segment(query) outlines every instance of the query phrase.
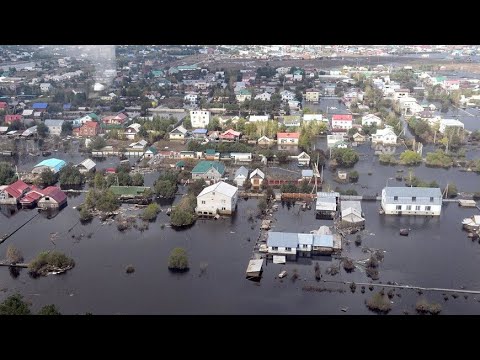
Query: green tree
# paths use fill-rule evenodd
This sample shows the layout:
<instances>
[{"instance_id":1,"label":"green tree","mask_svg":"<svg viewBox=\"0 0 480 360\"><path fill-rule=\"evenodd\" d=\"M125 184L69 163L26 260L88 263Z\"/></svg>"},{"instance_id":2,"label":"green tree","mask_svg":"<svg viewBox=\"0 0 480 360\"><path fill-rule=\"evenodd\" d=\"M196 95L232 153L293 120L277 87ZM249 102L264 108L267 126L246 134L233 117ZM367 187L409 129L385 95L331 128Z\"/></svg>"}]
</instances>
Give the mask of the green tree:
<instances>
[{"instance_id":1,"label":"green tree","mask_svg":"<svg viewBox=\"0 0 480 360\"><path fill-rule=\"evenodd\" d=\"M188 192L196 197L203 189L207 184L206 183L204 179L196 179L195 181L189 184Z\"/></svg>"},{"instance_id":2,"label":"green tree","mask_svg":"<svg viewBox=\"0 0 480 360\"><path fill-rule=\"evenodd\" d=\"M71 164L68 164L62 168L59 172L59 181L61 185L73 186L77 186L82 184L83 183L85 178L83 174L79 171L77 167L75 167Z\"/></svg>"},{"instance_id":3,"label":"green tree","mask_svg":"<svg viewBox=\"0 0 480 360\"><path fill-rule=\"evenodd\" d=\"M453 183L448 183L447 188L447 197L449 198L453 198L457 196L458 195L458 191L456 185Z\"/></svg>"},{"instance_id":4,"label":"green tree","mask_svg":"<svg viewBox=\"0 0 480 360\"><path fill-rule=\"evenodd\" d=\"M191 225L195 220L196 219L195 214L182 208L176 208L172 210L171 217L171 224L174 226L184 226Z\"/></svg>"},{"instance_id":5,"label":"green tree","mask_svg":"<svg viewBox=\"0 0 480 360\"><path fill-rule=\"evenodd\" d=\"M132 177L131 175L131 180L132 186L143 186L144 184L144 177L139 173L135 173Z\"/></svg>"},{"instance_id":6,"label":"green tree","mask_svg":"<svg viewBox=\"0 0 480 360\"><path fill-rule=\"evenodd\" d=\"M112 212L119 208L120 207L120 203L117 197L112 191L107 189L108 190L105 190L101 191L96 201L95 206L97 210L105 212Z\"/></svg>"},{"instance_id":7,"label":"green tree","mask_svg":"<svg viewBox=\"0 0 480 360\"><path fill-rule=\"evenodd\" d=\"M355 170L348 172L349 181L352 182L357 182L359 178L359 173Z\"/></svg>"},{"instance_id":8,"label":"green tree","mask_svg":"<svg viewBox=\"0 0 480 360\"><path fill-rule=\"evenodd\" d=\"M70 121L64 121L62 125L62 127L61 134L64 136L72 135L73 129L72 122ZM38 128L37 129L38 131Z\"/></svg>"},{"instance_id":9,"label":"green tree","mask_svg":"<svg viewBox=\"0 0 480 360\"><path fill-rule=\"evenodd\" d=\"M337 162L340 166L345 167L351 167L355 165L359 160L359 156L357 152L356 153L353 149L347 148L338 148L333 151L332 156Z\"/></svg>"},{"instance_id":10,"label":"green tree","mask_svg":"<svg viewBox=\"0 0 480 360\"><path fill-rule=\"evenodd\" d=\"M40 176L37 181L37 182L39 185L48 186L54 185L57 181L57 176L49 169L44 169L40 174Z\"/></svg>"},{"instance_id":11,"label":"green tree","mask_svg":"<svg viewBox=\"0 0 480 360\"><path fill-rule=\"evenodd\" d=\"M42 307L38 313L38 315L61 315L57 308L54 304L49 304L51 305L46 305Z\"/></svg>"},{"instance_id":12,"label":"green tree","mask_svg":"<svg viewBox=\"0 0 480 360\"><path fill-rule=\"evenodd\" d=\"M23 296L17 293L17 294L12 295L5 299L0 305L0 315L30 315L31 312L27 303L23 301Z\"/></svg>"},{"instance_id":13,"label":"green tree","mask_svg":"<svg viewBox=\"0 0 480 360\"><path fill-rule=\"evenodd\" d=\"M160 211L161 210L159 205L155 203L151 203L145 208L141 215L141 218L145 221L153 221L157 216Z\"/></svg>"},{"instance_id":14,"label":"green tree","mask_svg":"<svg viewBox=\"0 0 480 360\"><path fill-rule=\"evenodd\" d=\"M17 177L15 171L13 167L10 163L6 162L0 162L0 184L5 185L9 185L17 180Z\"/></svg>"},{"instance_id":15,"label":"green tree","mask_svg":"<svg viewBox=\"0 0 480 360\"><path fill-rule=\"evenodd\" d=\"M97 136L93 138L89 145L89 148L95 150L99 150L105 147L106 146L106 142L104 138L99 136Z\"/></svg>"},{"instance_id":16,"label":"green tree","mask_svg":"<svg viewBox=\"0 0 480 360\"><path fill-rule=\"evenodd\" d=\"M220 122L218 118L219 117L212 117L214 118L210 119L208 126L207 124L207 129L211 131L217 130L221 130Z\"/></svg>"},{"instance_id":17,"label":"green tree","mask_svg":"<svg viewBox=\"0 0 480 360\"><path fill-rule=\"evenodd\" d=\"M40 122L37 126L37 133L40 138L45 138L48 134L49 131L47 126L42 122Z\"/></svg>"},{"instance_id":18,"label":"green tree","mask_svg":"<svg viewBox=\"0 0 480 360\"><path fill-rule=\"evenodd\" d=\"M263 214L267 208L268 207L267 200L266 202L265 198L261 198L258 202L258 208L261 214Z\"/></svg>"},{"instance_id":19,"label":"green tree","mask_svg":"<svg viewBox=\"0 0 480 360\"><path fill-rule=\"evenodd\" d=\"M154 188L156 195L165 198L174 198L177 190L176 182L175 184L170 181L166 180L157 180L154 185Z\"/></svg>"},{"instance_id":20,"label":"green tree","mask_svg":"<svg viewBox=\"0 0 480 360\"><path fill-rule=\"evenodd\" d=\"M168 261L168 268L171 270L176 270L183 271L188 270L189 266L188 261L188 257L186 252L185 249L181 248L174 248L171 252Z\"/></svg>"},{"instance_id":21,"label":"green tree","mask_svg":"<svg viewBox=\"0 0 480 360\"><path fill-rule=\"evenodd\" d=\"M183 126L187 129L192 129L192 125L191 121L190 116L186 116L183 121Z\"/></svg>"},{"instance_id":22,"label":"green tree","mask_svg":"<svg viewBox=\"0 0 480 360\"><path fill-rule=\"evenodd\" d=\"M402 164L407 165L416 165L421 163L422 161L422 157L416 152L411 150L407 150L400 154L400 160Z\"/></svg>"},{"instance_id":23,"label":"green tree","mask_svg":"<svg viewBox=\"0 0 480 360\"><path fill-rule=\"evenodd\" d=\"M97 189L102 189L106 188L106 181L103 175L104 174L98 173L95 174L94 181L94 187Z\"/></svg>"},{"instance_id":24,"label":"green tree","mask_svg":"<svg viewBox=\"0 0 480 360\"><path fill-rule=\"evenodd\" d=\"M282 164L287 163L288 161L288 156L289 156L288 152L284 151L279 151L276 153L276 157L279 163Z\"/></svg>"}]
</instances>

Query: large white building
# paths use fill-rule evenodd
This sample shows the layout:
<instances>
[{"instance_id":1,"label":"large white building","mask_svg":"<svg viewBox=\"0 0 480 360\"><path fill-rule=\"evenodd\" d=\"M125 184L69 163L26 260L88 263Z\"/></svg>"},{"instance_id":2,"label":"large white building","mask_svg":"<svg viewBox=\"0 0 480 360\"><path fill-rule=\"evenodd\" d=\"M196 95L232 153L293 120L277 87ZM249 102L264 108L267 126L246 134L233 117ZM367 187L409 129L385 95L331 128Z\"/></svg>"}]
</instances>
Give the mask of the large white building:
<instances>
[{"instance_id":1,"label":"large white building","mask_svg":"<svg viewBox=\"0 0 480 360\"><path fill-rule=\"evenodd\" d=\"M222 181L214 184L203 189L201 193L197 197L197 201L196 214L204 216L214 216L217 214L231 214L235 211L238 197L238 188Z\"/></svg>"},{"instance_id":2,"label":"large white building","mask_svg":"<svg viewBox=\"0 0 480 360\"><path fill-rule=\"evenodd\" d=\"M352 128L353 126L353 119L352 115L348 114L336 114L332 116L332 121L331 125L332 129L341 129L348 130Z\"/></svg>"},{"instance_id":3,"label":"large white building","mask_svg":"<svg viewBox=\"0 0 480 360\"><path fill-rule=\"evenodd\" d=\"M191 123L193 128L207 128L205 127L209 124L210 116L210 111L202 110L192 110L191 112L190 110L190 115Z\"/></svg>"},{"instance_id":4,"label":"large white building","mask_svg":"<svg viewBox=\"0 0 480 360\"><path fill-rule=\"evenodd\" d=\"M464 129L464 123L458 120L454 119L441 119L440 121L439 132L443 134L444 134L447 128L453 128L455 127L459 129Z\"/></svg>"},{"instance_id":5,"label":"large white building","mask_svg":"<svg viewBox=\"0 0 480 360\"><path fill-rule=\"evenodd\" d=\"M362 126L369 126L376 125L377 127L381 125L382 123L382 119L377 116L373 114L369 114L362 117Z\"/></svg>"},{"instance_id":6,"label":"large white building","mask_svg":"<svg viewBox=\"0 0 480 360\"><path fill-rule=\"evenodd\" d=\"M397 136L394 131L392 127L388 126L387 126L383 129L377 129L376 133L372 135L372 143L392 144L396 144L397 142Z\"/></svg>"},{"instance_id":7,"label":"large white building","mask_svg":"<svg viewBox=\"0 0 480 360\"><path fill-rule=\"evenodd\" d=\"M250 115L248 119L249 122L261 122L270 120L268 115Z\"/></svg>"},{"instance_id":8,"label":"large white building","mask_svg":"<svg viewBox=\"0 0 480 360\"><path fill-rule=\"evenodd\" d=\"M381 207L386 214L411 215L429 215L440 216L442 205L442 194L439 188L407 187L385 187L382 191Z\"/></svg>"}]
</instances>

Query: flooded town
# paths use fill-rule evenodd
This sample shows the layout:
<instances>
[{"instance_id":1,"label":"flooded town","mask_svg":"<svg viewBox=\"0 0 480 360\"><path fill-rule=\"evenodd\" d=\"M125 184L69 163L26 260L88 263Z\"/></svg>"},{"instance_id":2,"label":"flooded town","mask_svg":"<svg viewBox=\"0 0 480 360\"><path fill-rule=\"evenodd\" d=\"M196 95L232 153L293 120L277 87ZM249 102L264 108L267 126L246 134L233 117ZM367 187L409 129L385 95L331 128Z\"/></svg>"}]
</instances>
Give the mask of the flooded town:
<instances>
[{"instance_id":1,"label":"flooded town","mask_svg":"<svg viewBox=\"0 0 480 360\"><path fill-rule=\"evenodd\" d=\"M11 45L0 47L0 315L214 314L435 315L480 314L480 126L480 46L440 45L330 46L190 45L95 45L43 46Z\"/></svg>"}]
</instances>

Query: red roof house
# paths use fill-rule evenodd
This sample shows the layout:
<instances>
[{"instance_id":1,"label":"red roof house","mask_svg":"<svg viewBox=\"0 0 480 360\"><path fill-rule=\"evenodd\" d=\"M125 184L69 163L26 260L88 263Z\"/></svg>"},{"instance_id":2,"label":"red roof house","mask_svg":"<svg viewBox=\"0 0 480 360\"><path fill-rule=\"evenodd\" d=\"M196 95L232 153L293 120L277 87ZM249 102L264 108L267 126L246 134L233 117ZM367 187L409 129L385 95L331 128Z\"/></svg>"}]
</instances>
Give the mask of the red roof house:
<instances>
[{"instance_id":1,"label":"red roof house","mask_svg":"<svg viewBox=\"0 0 480 360\"><path fill-rule=\"evenodd\" d=\"M30 190L30 186L21 180L18 180L5 188L0 195L0 203L9 204L9 203L16 204L24 194Z\"/></svg>"},{"instance_id":2,"label":"red roof house","mask_svg":"<svg viewBox=\"0 0 480 360\"><path fill-rule=\"evenodd\" d=\"M5 115L5 122L10 124L16 121L22 121L23 117L22 115L17 114L15 115Z\"/></svg>"},{"instance_id":3,"label":"red roof house","mask_svg":"<svg viewBox=\"0 0 480 360\"><path fill-rule=\"evenodd\" d=\"M8 108L8 104L5 102L0 102L0 110L4 110Z\"/></svg>"},{"instance_id":4,"label":"red roof house","mask_svg":"<svg viewBox=\"0 0 480 360\"><path fill-rule=\"evenodd\" d=\"M74 129L73 132L75 136L85 137L94 136L98 135L100 131L100 126L98 122L92 121L87 121L79 128Z\"/></svg>"},{"instance_id":5,"label":"red roof house","mask_svg":"<svg viewBox=\"0 0 480 360\"><path fill-rule=\"evenodd\" d=\"M49 186L42 191L44 195L38 202L38 207L41 209L58 209L64 206L67 202L67 197L65 193L59 188L54 186Z\"/></svg>"},{"instance_id":6,"label":"red roof house","mask_svg":"<svg viewBox=\"0 0 480 360\"><path fill-rule=\"evenodd\" d=\"M287 144L294 145L298 144L300 134L297 132L288 132L286 133L277 133L277 143L280 144Z\"/></svg>"}]
</instances>

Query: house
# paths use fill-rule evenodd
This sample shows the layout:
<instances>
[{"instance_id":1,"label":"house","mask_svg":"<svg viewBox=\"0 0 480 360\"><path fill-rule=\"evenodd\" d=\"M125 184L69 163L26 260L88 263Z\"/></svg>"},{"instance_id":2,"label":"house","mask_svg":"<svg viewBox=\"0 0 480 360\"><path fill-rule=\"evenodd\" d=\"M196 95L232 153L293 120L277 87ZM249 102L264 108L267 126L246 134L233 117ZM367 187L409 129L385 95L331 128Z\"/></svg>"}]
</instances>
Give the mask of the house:
<instances>
[{"instance_id":1,"label":"house","mask_svg":"<svg viewBox=\"0 0 480 360\"><path fill-rule=\"evenodd\" d=\"M323 116L322 114L304 114L303 116L303 120L304 124L310 123L312 121L324 121Z\"/></svg>"},{"instance_id":2,"label":"house","mask_svg":"<svg viewBox=\"0 0 480 360\"><path fill-rule=\"evenodd\" d=\"M21 180L17 180L17 181L9 185L0 192L0 204L4 205L5 204L16 205L25 194L30 191L31 187Z\"/></svg>"},{"instance_id":3,"label":"house","mask_svg":"<svg viewBox=\"0 0 480 360\"><path fill-rule=\"evenodd\" d=\"M34 167L32 170L32 174L41 174L44 170L48 169L55 173L55 174L59 172L66 164L67 163L63 160L58 159L54 158L50 158L52 159L47 159L42 161L36 165Z\"/></svg>"},{"instance_id":4,"label":"house","mask_svg":"<svg viewBox=\"0 0 480 360\"><path fill-rule=\"evenodd\" d=\"M287 90L284 90L280 92L281 97L283 102L293 101L296 97L295 93Z\"/></svg>"},{"instance_id":5,"label":"house","mask_svg":"<svg viewBox=\"0 0 480 360\"><path fill-rule=\"evenodd\" d=\"M194 180L202 178L203 179L210 182L218 182L224 176L225 172L225 167L223 163L216 161L200 161L192 170L192 179Z\"/></svg>"},{"instance_id":6,"label":"house","mask_svg":"<svg viewBox=\"0 0 480 360\"><path fill-rule=\"evenodd\" d=\"M267 115L250 115L248 119L249 122L254 122L267 121L269 120L269 116Z\"/></svg>"},{"instance_id":7,"label":"house","mask_svg":"<svg viewBox=\"0 0 480 360\"><path fill-rule=\"evenodd\" d=\"M32 109L25 109L24 111L23 109L22 116L25 117L32 117L34 112L34 110Z\"/></svg>"},{"instance_id":8,"label":"house","mask_svg":"<svg viewBox=\"0 0 480 360\"><path fill-rule=\"evenodd\" d=\"M191 104L196 104L198 99L198 95L196 94L188 94L184 96L184 100L185 102L189 102Z\"/></svg>"},{"instance_id":9,"label":"house","mask_svg":"<svg viewBox=\"0 0 480 360\"><path fill-rule=\"evenodd\" d=\"M300 120L300 116L292 115L288 116L284 116L281 118L284 125L288 127L298 127L301 125Z\"/></svg>"},{"instance_id":10,"label":"house","mask_svg":"<svg viewBox=\"0 0 480 360\"><path fill-rule=\"evenodd\" d=\"M22 208L33 208L38 203L39 199L45 195L44 191L38 188L34 185L32 185L29 191L20 199L20 203L22 206Z\"/></svg>"},{"instance_id":11,"label":"house","mask_svg":"<svg viewBox=\"0 0 480 360\"><path fill-rule=\"evenodd\" d=\"M33 103L32 108L34 110L41 112L46 111L48 107L48 103Z\"/></svg>"},{"instance_id":12,"label":"house","mask_svg":"<svg viewBox=\"0 0 480 360\"><path fill-rule=\"evenodd\" d=\"M73 133L75 136L82 137L89 137L98 135L100 131L100 126L98 122L94 121L86 121L81 127L73 129Z\"/></svg>"},{"instance_id":13,"label":"house","mask_svg":"<svg viewBox=\"0 0 480 360\"><path fill-rule=\"evenodd\" d=\"M185 139L188 132L182 125L181 125L170 131L169 135L169 139L172 140L183 140Z\"/></svg>"},{"instance_id":14,"label":"house","mask_svg":"<svg viewBox=\"0 0 480 360\"><path fill-rule=\"evenodd\" d=\"M332 116L332 123L331 125L332 129L338 129L347 130L347 131L353 127L353 118L351 114L336 114Z\"/></svg>"},{"instance_id":15,"label":"house","mask_svg":"<svg viewBox=\"0 0 480 360\"><path fill-rule=\"evenodd\" d=\"M307 89L305 95L305 101L317 103L319 101L320 91L315 89Z\"/></svg>"},{"instance_id":16,"label":"house","mask_svg":"<svg viewBox=\"0 0 480 360\"><path fill-rule=\"evenodd\" d=\"M155 147L151 146L145 151L144 157L145 155L145 158L150 158L154 157L157 153L157 149Z\"/></svg>"},{"instance_id":17,"label":"house","mask_svg":"<svg viewBox=\"0 0 480 360\"><path fill-rule=\"evenodd\" d=\"M389 126L387 126L383 129L377 129L376 133L372 135L372 143L377 144L375 143L390 144L396 144L397 140L397 136L393 130L393 128Z\"/></svg>"},{"instance_id":18,"label":"house","mask_svg":"<svg viewBox=\"0 0 480 360\"><path fill-rule=\"evenodd\" d=\"M257 168L251 173L249 177L252 187L252 188L257 189L261 187L265 179L265 175L261 170Z\"/></svg>"},{"instance_id":19,"label":"house","mask_svg":"<svg viewBox=\"0 0 480 360\"><path fill-rule=\"evenodd\" d=\"M443 134L444 134L447 128L457 128L457 130L464 129L464 123L458 120L454 119L441 119L440 122L439 132Z\"/></svg>"},{"instance_id":20,"label":"house","mask_svg":"<svg viewBox=\"0 0 480 360\"><path fill-rule=\"evenodd\" d=\"M241 132L236 131L232 129L230 129L219 135L219 139L224 140L228 140L232 141L234 140L238 140L241 134Z\"/></svg>"},{"instance_id":21,"label":"house","mask_svg":"<svg viewBox=\"0 0 480 360\"><path fill-rule=\"evenodd\" d=\"M193 128L205 128L209 124L210 116L210 111L202 110L194 110L190 111L190 117L191 123Z\"/></svg>"},{"instance_id":22,"label":"house","mask_svg":"<svg viewBox=\"0 0 480 360\"><path fill-rule=\"evenodd\" d=\"M301 171L301 180L308 180L312 179L314 175L313 170L309 169L305 169Z\"/></svg>"},{"instance_id":23,"label":"house","mask_svg":"<svg viewBox=\"0 0 480 360\"><path fill-rule=\"evenodd\" d=\"M327 96L335 96L336 84L328 84L324 86L324 95Z\"/></svg>"},{"instance_id":24,"label":"house","mask_svg":"<svg viewBox=\"0 0 480 360\"><path fill-rule=\"evenodd\" d=\"M339 142L343 142L344 140L344 135L342 134L330 134L332 135L327 135L327 147L329 148L333 148Z\"/></svg>"},{"instance_id":25,"label":"house","mask_svg":"<svg viewBox=\"0 0 480 360\"><path fill-rule=\"evenodd\" d=\"M312 254L331 254L334 250L338 248L335 244L335 239L333 234L313 234L313 236Z\"/></svg>"},{"instance_id":26,"label":"house","mask_svg":"<svg viewBox=\"0 0 480 360\"><path fill-rule=\"evenodd\" d=\"M127 121L128 117L127 115L123 113L120 113L116 115L106 116L102 118L102 122L106 125L121 125L125 123Z\"/></svg>"},{"instance_id":27,"label":"house","mask_svg":"<svg viewBox=\"0 0 480 360\"><path fill-rule=\"evenodd\" d=\"M49 83L42 83L41 82L40 87L41 92L49 92L53 88L51 84Z\"/></svg>"},{"instance_id":28,"label":"house","mask_svg":"<svg viewBox=\"0 0 480 360\"><path fill-rule=\"evenodd\" d=\"M271 94L267 92L263 92L263 93L256 95L255 98L256 100L269 101L270 101L271 97Z\"/></svg>"},{"instance_id":29,"label":"house","mask_svg":"<svg viewBox=\"0 0 480 360\"><path fill-rule=\"evenodd\" d=\"M218 214L232 214L236 209L238 197L238 188L222 181L220 181L203 189L197 197L197 206L195 210L198 215L203 216L214 216Z\"/></svg>"},{"instance_id":30,"label":"house","mask_svg":"<svg viewBox=\"0 0 480 360\"><path fill-rule=\"evenodd\" d=\"M206 149L204 153L204 156L206 160L219 160L220 156L220 152L219 152L214 149Z\"/></svg>"},{"instance_id":31,"label":"house","mask_svg":"<svg viewBox=\"0 0 480 360\"><path fill-rule=\"evenodd\" d=\"M377 127L381 125L382 124L382 120L377 116L373 114L369 114L362 117L362 126L369 126L376 125Z\"/></svg>"},{"instance_id":32,"label":"house","mask_svg":"<svg viewBox=\"0 0 480 360\"><path fill-rule=\"evenodd\" d=\"M248 153L232 152L231 154L230 152L230 157L235 163L240 162L251 162L252 160L252 153Z\"/></svg>"},{"instance_id":33,"label":"house","mask_svg":"<svg viewBox=\"0 0 480 360\"><path fill-rule=\"evenodd\" d=\"M240 89L240 90L236 95L236 100L239 102L243 102L247 100L251 100L252 94L251 96L251 92L246 89L242 88L244 89Z\"/></svg>"},{"instance_id":34,"label":"house","mask_svg":"<svg viewBox=\"0 0 480 360\"><path fill-rule=\"evenodd\" d=\"M208 130L206 129L195 129L194 131L193 129L192 136L196 139L205 139L207 136Z\"/></svg>"},{"instance_id":35,"label":"house","mask_svg":"<svg viewBox=\"0 0 480 360\"><path fill-rule=\"evenodd\" d=\"M24 137L26 138L37 134L37 127L36 125L27 129L22 133L22 137Z\"/></svg>"},{"instance_id":36,"label":"house","mask_svg":"<svg viewBox=\"0 0 480 360\"><path fill-rule=\"evenodd\" d=\"M80 164L76 165L77 169L82 173L94 172L96 167L96 166L95 162L90 159L84 159Z\"/></svg>"},{"instance_id":37,"label":"house","mask_svg":"<svg viewBox=\"0 0 480 360\"><path fill-rule=\"evenodd\" d=\"M338 192L317 192L316 207L316 216L320 218L333 219L335 218L337 210L338 210L338 206L340 195Z\"/></svg>"},{"instance_id":38,"label":"house","mask_svg":"<svg viewBox=\"0 0 480 360\"><path fill-rule=\"evenodd\" d=\"M248 172L249 172L247 168L243 166L242 166L236 170L233 182L238 186L243 186L245 181L248 179Z\"/></svg>"},{"instance_id":39,"label":"house","mask_svg":"<svg viewBox=\"0 0 480 360\"><path fill-rule=\"evenodd\" d=\"M4 123L11 124L18 121L21 122L23 120L23 116L18 114L16 115L5 115Z\"/></svg>"},{"instance_id":40,"label":"house","mask_svg":"<svg viewBox=\"0 0 480 360\"><path fill-rule=\"evenodd\" d=\"M301 106L301 102L294 100L290 100L289 102L288 100L288 105L291 110L299 110Z\"/></svg>"},{"instance_id":41,"label":"house","mask_svg":"<svg viewBox=\"0 0 480 360\"><path fill-rule=\"evenodd\" d=\"M138 133L140 131L141 125L137 123L133 123L126 128L124 134L127 139L131 140L135 139L135 137Z\"/></svg>"},{"instance_id":42,"label":"house","mask_svg":"<svg viewBox=\"0 0 480 360\"><path fill-rule=\"evenodd\" d=\"M297 248L299 243L298 238L298 234L294 233L289 233L269 231L267 241L268 253L271 254L285 255L288 260L296 259L297 253Z\"/></svg>"},{"instance_id":43,"label":"house","mask_svg":"<svg viewBox=\"0 0 480 360\"><path fill-rule=\"evenodd\" d=\"M401 98L405 97L409 97L410 91L407 89L395 89L394 94L394 98L395 100L399 100Z\"/></svg>"},{"instance_id":44,"label":"house","mask_svg":"<svg viewBox=\"0 0 480 360\"><path fill-rule=\"evenodd\" d=\"M361 134L357 132L352 137L354 142L359 143L363 143L367 140L367 136Z\"/></svg>"},{"instance_id":45,"label":"house","mask_svg":"<svg viewBox=\"0 0 480 360\"><path fill-rule=\"evenodd\" d=\"M438 216L441 214L442 204L442 194L440 188L412 187L385 187L382 191L381 207L386 214L411 215L431 215Z\"/></svg>"},{"instance_id":46,"label":"house","mask_svg":"<svg viewBox=\"0 0 480 360\"><path fill-rule=\"evenodd\" d=\"M147 141L142 139L142 140L139 141L131 144L129 146L130 149L134 150L143 151L146 145L147 145Z\"/></svg>"},{"instance_id":47,"label":"house","mask_svg":"<svg viewBox=\"0 0 480 360\"><path fill-rule=\"evenodd\" d=\"M277 133L277 144L282 145L298 145L299 137L299 133L295 132L295 133L286 132L288 133Z\"/></svg>"},{"instance_id":48,"label":"house","mask_svg":"<svg viewBox=\"0 0 480 360\"><path fill-rule=\"evenodd\" d=\"M60 209L64 207L67 203L67 197L65 193L59 188L54 186L50 186L43 190L44 195L38 202L38 207L43 210L52 209Z\"/></svg>"},{"instance_id":49,"label":"house","mask_svg":"<svg viewBox=\"0 0 480 360\"><path fill-rule=\"evenodd\" d=\"M266 136L261 136L257 141L257 143L258 145L269 146L275 142L275 140L271 139Z\"/></svg>"},{"instance_id":50,"label":"house","mask_svg":"<svg viewBox=\"0 0 480 360\"><path fill-rule=\"evenodd\" d=\"M298 166L309 166L310 162L310 158L312 158L306 152L302 152L297 156Z\"/></svg>"},{"instance_id":51,"label":"house","mask_svg":"<svg viewBox=\"0 0 480 360\"><path fill-rule=\"evenodd\" d=\"M64 120L53 120L49 119L44 121L45 124L48 128L49 133L53 136L55 135L60 136L62 130L62 126L64 122Z\"/></svg>"},{"instance_id":52,"label":"house","mask_svg":"<svg viewBox=\"0 0 480 360\"><path fill-rule=\"evenodd\" d=\"M364 219L360 201L350 201L342 200L340 204L341 206L341 227L359 227L363 228L365 223L365 219Z\"/></svg>"}]
</instances>

